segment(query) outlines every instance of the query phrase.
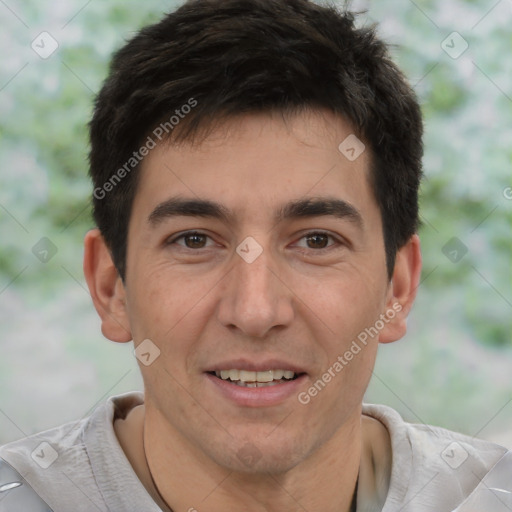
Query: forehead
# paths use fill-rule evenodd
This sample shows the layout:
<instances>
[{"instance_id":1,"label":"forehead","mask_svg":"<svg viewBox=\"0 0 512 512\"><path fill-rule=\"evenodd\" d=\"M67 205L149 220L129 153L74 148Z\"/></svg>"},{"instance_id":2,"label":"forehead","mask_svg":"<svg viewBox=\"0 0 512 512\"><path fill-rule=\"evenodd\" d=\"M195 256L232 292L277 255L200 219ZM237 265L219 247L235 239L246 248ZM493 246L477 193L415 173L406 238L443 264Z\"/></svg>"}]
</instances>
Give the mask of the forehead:
<instances>
[{"instance_id":1,"label":"forehead","mask_svg":"<svg viewBox=\"0 0 512 512\"><path fill-rule=\"evenodd\" d=\"M199 142L157 145L142 162L138 187L134 203L134 210L143 211L148 215L161 203L176 196L210 201L225 206L227 213L235 215L266 216L275 220L285 205L291 201L306 200L310 197L340 199L366 214L365 210L376 209L369 183L370 151L355 135L350 124L339 117L325 111L308 111L285 117L280 114L252 114L226 120Z\"/></svg>"}]
</instances>

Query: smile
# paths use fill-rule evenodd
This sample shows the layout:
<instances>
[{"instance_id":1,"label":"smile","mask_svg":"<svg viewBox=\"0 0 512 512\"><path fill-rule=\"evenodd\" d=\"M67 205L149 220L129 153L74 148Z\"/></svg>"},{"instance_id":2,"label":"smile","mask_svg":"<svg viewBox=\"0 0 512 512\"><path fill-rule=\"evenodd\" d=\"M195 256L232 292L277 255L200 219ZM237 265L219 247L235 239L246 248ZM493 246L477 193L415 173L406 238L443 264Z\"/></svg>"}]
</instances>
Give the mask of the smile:
<instances>
[{"instance_id":1,"label":"smile","mask_svg":"<svg viewBox=\"0 0 512 512\"><path fill-rule=\"evenodd\" d=\"M248 387L250 388L274 386L295 379L298 375L294 372L290 370L281 370L283 369L260 371L252 371L233 369L227 370L217 370L214 372L215 376L225 381L228 381L241 387Z\"/></svg>"}]
</instances>

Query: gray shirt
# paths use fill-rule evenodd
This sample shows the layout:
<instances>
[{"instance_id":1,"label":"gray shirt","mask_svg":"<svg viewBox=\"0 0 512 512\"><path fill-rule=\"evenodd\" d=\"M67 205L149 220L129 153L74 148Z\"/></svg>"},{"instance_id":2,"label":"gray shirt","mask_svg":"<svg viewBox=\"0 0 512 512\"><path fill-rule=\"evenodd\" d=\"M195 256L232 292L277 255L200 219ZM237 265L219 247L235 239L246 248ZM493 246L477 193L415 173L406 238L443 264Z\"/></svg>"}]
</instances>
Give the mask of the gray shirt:
<instances>
[{"instance_id":1,"label":"gray shirt","mask_svg":"<svg viewBox=\"0 0 512 512\"><path fill-rule=\"evenodd\" d=\"M392 448L392 466L390 484L385 503L374 503L371 497L363 495L364 484L359 486L357 512L470 512L478 509L487 512L512 511L512 453L501 446L435 427L405 423L397 412L386 406L364 404L363 413L376 419L385 425L390 435ZM123 451L114 432L113 422L118 417L125 417L130 409L143 403L143 395L140 391L112 397L90 416L0 447L0 456L19 472L32 487L55 512L161 512L159 508L139 480ZM8 511L2 507L2 497L0 493L0 512ZM195 508L202 511L198 503Z\"/></svg>"}]
</instances>

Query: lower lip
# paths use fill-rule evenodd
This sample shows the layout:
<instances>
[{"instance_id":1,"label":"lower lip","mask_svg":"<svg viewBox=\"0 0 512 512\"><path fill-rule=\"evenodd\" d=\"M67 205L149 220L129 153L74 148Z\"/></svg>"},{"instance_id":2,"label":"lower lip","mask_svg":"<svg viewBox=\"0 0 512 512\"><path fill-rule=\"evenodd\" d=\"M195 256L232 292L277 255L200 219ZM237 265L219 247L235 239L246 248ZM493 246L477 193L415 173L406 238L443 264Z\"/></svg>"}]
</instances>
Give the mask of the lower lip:
<instances>
[{"instance_id":1,"label":"lower lip","mask_svg":"<svg viewBox=\"0 0 512 512\"><path fill-rule=\"evenodd\" d=\"M253 388L243 387L234 384L229 381L221 379L212 374L206 373L205 375L221 394L239 406L252 407L266 407L278 405L292 396L297 396L301 387L303 386L307 375L303 374L293 380L283 382L272 386L258 387Z\"/></svg>"}]
</instances>

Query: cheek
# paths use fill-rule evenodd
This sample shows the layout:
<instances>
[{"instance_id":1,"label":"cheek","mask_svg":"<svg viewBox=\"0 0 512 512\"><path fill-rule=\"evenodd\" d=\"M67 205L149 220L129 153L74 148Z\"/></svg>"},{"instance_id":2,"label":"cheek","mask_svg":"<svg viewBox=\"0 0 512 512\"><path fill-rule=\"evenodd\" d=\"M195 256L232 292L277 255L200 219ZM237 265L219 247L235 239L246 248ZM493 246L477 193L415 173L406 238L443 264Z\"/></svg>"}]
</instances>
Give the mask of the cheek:
<instances>
[{"instance_id":1,"label":"cheek","mask_svg":"<svg viewBox=\"0 0 512 512\"><path fill-rule=\"evenodd\" d=\"M331 345L336 345L338 349L342 350L345 343L358 336L360 332L374 324L380 313L385 302L385 294L383 288L376 286L374 282L368 279L363 279L356 272L337 272L329 277L324 277L320 280L309 279L303 282L299 296L304 298L305 311L309 310L309 315L316 318L316 324L324 327L331 340Z\"/></svg>"},{"instance_id":2,"label":"cheek","mask_svg":"<svg viewBox=\"0 0 512 512\"><path fill-rule=\"evenodd\" d=\"M188 275L183 275L166 265L153 266L152 267L140 265L133 268L127 288L128 311L135 340L153 337L163 343L174 336L189 322L192 315L197 320L202 306L201 299L206 294L208 285L207 280L199 280Z\"/></svg>"},{"instance_id":3,"label":"cheek","mask_svg":"<svg viewBox=\"0 0 512 512\"><path fill-rule=\"evenodd\" d=\"M322 287L318 284L311 289L310 297L318 297L315 301L307 305L311 308L304 308L304 314L309 315L309 324L315 327L315 336L324 353L321 366L314 382L318 383L315 389L321 389L325 400L318 400L317 407L339 408L339 415L347 414L351 404L355 407L362 398L372 374L378 346L378 336L372 328L378 319L385 301L385 294L382 287L376 287L371 280L356 278L351 279L338 275L336 280L324 280Z\"/></svg>"},{"instance_id":4,"label":"cheek","mask_svg":"<svg viewBox=\"0 0 512 512\"><path fill-rule=\"evenodd\" d=\"M303 406L310 425L310 431L321 431L324 438L330 438L339 427L349 421L362 402L371 377L376 355L377 343L350 350L351 343L345 344L337 343L338 349L334 349L330 355L329 363L318 376L312 379L310 386L299 397L299 401ZM351 354L348 360L347 351Z\"/></svg>"},{"instance_id":5,"label":"cheek","mask_svg":"<svg viewBox=\"0 0 512 512\"><path fill-rule=\"evenodd\" d=\"M194 365L197 354L197 348L206 325L214 313L213 303L209 298L208 293L219 280L181 275L175 270L161 266L138 276L141 276L131 281L132 286L128 288L128 308L133 336L136 345L146 339L150 339L159 349L160 355L152 366L139 365L147 387L158 391L160 382L166 382L179 394L179 385L174 389L174 384L188 380L187 374ZM136 271L131 276L137 276Z\"/></svg>"}]
</instances>

